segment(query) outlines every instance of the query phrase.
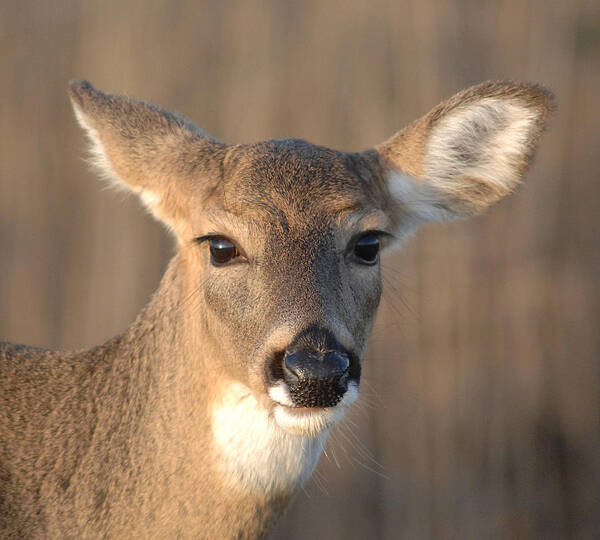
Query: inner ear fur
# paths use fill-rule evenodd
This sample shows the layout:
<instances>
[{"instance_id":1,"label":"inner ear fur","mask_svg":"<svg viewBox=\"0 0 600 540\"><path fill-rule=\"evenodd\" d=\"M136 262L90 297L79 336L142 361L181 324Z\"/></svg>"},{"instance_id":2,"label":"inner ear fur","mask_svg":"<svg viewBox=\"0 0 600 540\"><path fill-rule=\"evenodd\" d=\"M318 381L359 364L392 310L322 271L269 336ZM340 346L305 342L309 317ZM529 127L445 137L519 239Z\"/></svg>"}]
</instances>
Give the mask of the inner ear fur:
<instances>
[{"instance_id":1,"label":"inner ear fur","mask_svg":"<svg viewBox=\"0 0 600 540\"><path fill-rule=\"evenodd\" d=\"M520 84L509 81L490 81L469 88L441 103L424 116L376 147L390 193L409 215L418 221L443 220L466 217L479 213L511 192L520 182L531 162L540 136L546 125L548 117L555 107L553 96L549 90L534 84Z\"/></svg>"},{"instance_id":2,"label":"inner ear fur","mask_svg":"<svg viewBox=\"0 0 600 540\"><path fill-rule=\"evenodd\" d=\"M210 137L199 128L179 115L168 112L156 106L122 96L106 94L96 90L88 81L72 81L69 86L69 94L77 119L86 132L91 142L92 164L118 188L125 188L136 193L155 217L180 234L186 226L189 210L188 205L192 194L210 190L219 177L226 145Z\"/></svg>"}]
</instances>

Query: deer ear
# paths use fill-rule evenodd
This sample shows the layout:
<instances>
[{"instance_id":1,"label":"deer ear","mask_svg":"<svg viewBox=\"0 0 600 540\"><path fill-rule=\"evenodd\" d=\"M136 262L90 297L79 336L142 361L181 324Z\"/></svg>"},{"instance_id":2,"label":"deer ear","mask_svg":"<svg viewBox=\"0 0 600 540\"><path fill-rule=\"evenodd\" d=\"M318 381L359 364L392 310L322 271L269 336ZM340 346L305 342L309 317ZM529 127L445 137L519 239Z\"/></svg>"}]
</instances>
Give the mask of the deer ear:
<instances>
[{"instance_id":1,"label":"deer ear","mask_svg":"<svg viewBox=\"0 0 600 540\"><path fill-rule=\"evenodd\" d=\"M165 111L155 106L124 97L105 94L97 90L88 81L72 81L69 87L69 92L76 117L91 141L92 162L105 178L109 179L116 187L123 187L136 193L154 216L176 232L182 235L189 213L189 201L191 195L213 187L218 178L226 146L208 136L190 122L179 116Z\"/></svg>"},{"instance_id":2,"label":"deer ear","mask_svg":"<svg viewBox=\"0 0 600 540\"><path fill-rule=\"evenodd\" d=\"M387 187L408 221L415 225L420 222L456 219L477 214L509 193L519 184L531 161L540 135L554 106L552 94L541 86L500 82L486 82L463 91L437 106L430 112L376 148L386 177Z\"/></svg>"}]
</instances>

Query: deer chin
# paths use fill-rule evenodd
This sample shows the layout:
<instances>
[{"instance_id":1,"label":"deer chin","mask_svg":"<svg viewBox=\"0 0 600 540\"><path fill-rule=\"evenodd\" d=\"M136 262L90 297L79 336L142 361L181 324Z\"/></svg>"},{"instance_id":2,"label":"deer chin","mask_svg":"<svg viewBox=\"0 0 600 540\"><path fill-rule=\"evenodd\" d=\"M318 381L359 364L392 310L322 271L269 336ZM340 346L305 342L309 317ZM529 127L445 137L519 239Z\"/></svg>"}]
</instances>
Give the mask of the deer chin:
<instances>
[{"instance_id":1,"label":"deer chin","mask_svg":"<svg viewBox=\"0 0 600 540\"><path fill-rule=\"evenodd\" d=\"M214 404L212 414L212 432L220 471L231 487L250 491L257 494L274 493L289 493L305 483L314 469L326 443L330 428L343 414L341 403L330 409L314 409L307 412L292 411L290 407L275 402L264 393L257 395L247 386L237 381L226 386Z\"/></svg>"},{"instance_id":2,"label":"deer chin","mask_svg":"<svg viewBox=\"0 0 600 540\"><path fill-rule=\"evenodd\" d=\"M282 380L269 388L268 394L273 403L273 417L278 426L288 432L298 435L309 437L314 437L328 431L339 422L349 407L358 398L358 384L353 381L349 383L347 391L338 404L332 407L298 407L294 406L287 387Z\"/></svg>"}]
</instances>

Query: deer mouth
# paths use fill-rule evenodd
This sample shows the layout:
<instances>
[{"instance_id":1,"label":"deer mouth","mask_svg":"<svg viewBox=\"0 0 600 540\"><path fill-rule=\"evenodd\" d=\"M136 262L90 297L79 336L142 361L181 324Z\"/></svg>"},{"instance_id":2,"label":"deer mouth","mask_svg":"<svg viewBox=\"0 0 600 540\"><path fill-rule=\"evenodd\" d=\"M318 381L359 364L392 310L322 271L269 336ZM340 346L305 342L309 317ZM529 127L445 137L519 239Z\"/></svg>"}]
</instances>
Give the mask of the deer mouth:
<instances>
[{"instance_id":1,"label":"deer mouth","mask_svg":"<svg viewBox=\"0 0 600 540\"><path fill-rule=\"evenodd\" d=\"M281 380L270 386L267 393L272 403L272 415L278 425L287 431L300 435L314 437L330 429L341 420L347 409L358 398L358 381L350 381L342 397L336 400L335 406L299 406L294 403L289 389L283 380Z\"/></svg>"}]
</instances>

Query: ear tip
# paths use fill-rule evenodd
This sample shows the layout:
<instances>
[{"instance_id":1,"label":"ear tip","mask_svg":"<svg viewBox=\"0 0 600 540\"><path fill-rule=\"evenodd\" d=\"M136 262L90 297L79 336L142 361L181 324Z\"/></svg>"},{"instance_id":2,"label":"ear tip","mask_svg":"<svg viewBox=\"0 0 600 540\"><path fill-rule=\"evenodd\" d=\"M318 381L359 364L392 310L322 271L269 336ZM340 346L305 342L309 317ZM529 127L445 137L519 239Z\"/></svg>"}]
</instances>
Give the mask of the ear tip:
<instances>
[{"instance_id":1,"label":"ear tip","mask_svg":"<svg viewBox=\"0 0 600 540\"><path fill-rule=\"evenodd\" d=\"M533 86L536 91L539 100L546 112L546 114L552 114L558 109L557 99L553 91L546 87L538 84Z\"/></svg>"},{"instance_id":2,"label":"ear tip","mask_svg":"<svg viewBox=\"0 0 600 540\"><path fill-rule=\"evenodd\" d=\"M504 94L513 97L520 98L532 105L542 109L544 116L553 113L557 108L555 95L551 90L542 84L529 82L518 82L511 80L500 80L496 81L492 80L479 85L483 93L500 94Z\"/></svg>"},{"instance_id":3,"label":"ear tip","mask_svg":"<svg viewBox=\"0 0 600 540\"><path fill-rule=\"evenodd\" d=\"M546 114L554 112L557 108L555 95L549 88L537 83L520 83L518 86L523 94L534 102L538 106L542 108Z\"/></svg>"},{"instance_id":4,"label":"ear tip","mask_svg":"<svg viewBox=\"0 0 600 540\"><path fill-rule=\"evenodd\" d=\"M86 97L94 94L98 94L98 92L92 85L89 81L85 80L71 80L68 85L68 91L69 95L73 101L81 105Z\"/></svg>"}]
</instances>

